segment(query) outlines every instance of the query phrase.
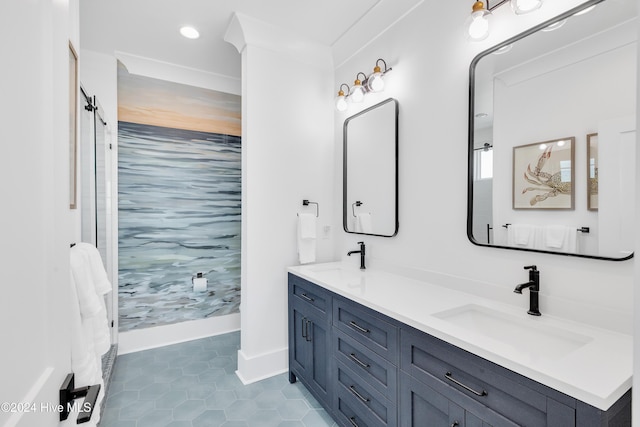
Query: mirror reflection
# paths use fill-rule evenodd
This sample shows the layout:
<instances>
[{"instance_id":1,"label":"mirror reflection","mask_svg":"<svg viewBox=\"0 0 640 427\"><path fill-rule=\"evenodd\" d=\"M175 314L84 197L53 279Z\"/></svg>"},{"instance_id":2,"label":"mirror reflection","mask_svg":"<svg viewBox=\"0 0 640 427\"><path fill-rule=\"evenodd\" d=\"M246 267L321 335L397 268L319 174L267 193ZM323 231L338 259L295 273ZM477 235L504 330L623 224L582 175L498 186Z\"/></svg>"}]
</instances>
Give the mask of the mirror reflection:
<instances>
[{"instance_id":1,"label":"mirror reflection","mask_svg":"<svg viewBox=\"0 0 640 427\"><path fill-rule=\"evenodd\" d=\"M397 178L398 124L398 102L394 99L390 98L346 119L343 130L343 168L343 227L346 232L391 237L397 234L398 228Z\"/></svg>"},{"instance_id":2,"label":"mirror reflection","mask_svg":"<svg viewBox=\"0 0 640 427\"><path fill-rule=\"evenodd\" d=\"M627 259L633 255L633 240L635 193L635 140L637 29L635 2L604 0L587 2L583 5L478 55L471 64L470 79L469 197L467 230L470 240L475 244L616 260ZM580 13L595 5L588 13Z\"/></svg>"}]
</instances>

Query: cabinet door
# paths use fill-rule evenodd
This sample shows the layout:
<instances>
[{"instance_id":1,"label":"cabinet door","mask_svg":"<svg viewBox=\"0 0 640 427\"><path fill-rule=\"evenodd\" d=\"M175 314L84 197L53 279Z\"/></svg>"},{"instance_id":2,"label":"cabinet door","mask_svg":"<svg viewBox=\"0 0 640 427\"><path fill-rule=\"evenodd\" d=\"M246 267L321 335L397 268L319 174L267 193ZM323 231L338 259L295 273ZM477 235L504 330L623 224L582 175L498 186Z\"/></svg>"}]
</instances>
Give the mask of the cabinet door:
<instances>
[{"instance_id":1,"label":"cabinet door","mask_svg":"<svg viewBox=\"0 0 640 427\"><path fill-rule=\"evenodd\" d=\"M293 303L290 309L290 358L290 362L291 368L296 376L306 376L309 370L309 366L310 361L308 339L307 341L308 321L304 312L298 304Z\"/></svg>"},{"instance_id":2,"label":"cabinet door","mask_svg":"<svg viewBox=\"0 0 640 427\"><path fill-rule=\"evenodd\" d=\"M292 374L303 382L314 394L317 399L326 403L330 402L328 394L329 374L328 360L329 342L328 329L329 322L326 315L318 314L316 309L310 309L306 303L293 300L290 303L290 369Z\"/></svg>"},{"instance_id":3,"label":"cabinet door","mask_svg":"<svg viewBox=\"0 0 640 427\"><path fill-rule=\"evenodd\" d=\"M492 427L476 416L466 411L441 394L401 371L400 378L400 427Z\"/></svg>"},{"instance_id":4,"label":"cabinet door","mask_svg":"<svg viewBox=\"0 0 640 427\"><path fill-rule=\"evenodd\" d=\"M325 403L330 403L328 394L329 386L329 330L327 322L324 318L315 316L309 316L308 321L307 336L309 348L309 355L310 359L309 364L310 367L309 374L310 387L314 388L319 396L319 400L324 400Z\"/></svg>"}]
</instances>

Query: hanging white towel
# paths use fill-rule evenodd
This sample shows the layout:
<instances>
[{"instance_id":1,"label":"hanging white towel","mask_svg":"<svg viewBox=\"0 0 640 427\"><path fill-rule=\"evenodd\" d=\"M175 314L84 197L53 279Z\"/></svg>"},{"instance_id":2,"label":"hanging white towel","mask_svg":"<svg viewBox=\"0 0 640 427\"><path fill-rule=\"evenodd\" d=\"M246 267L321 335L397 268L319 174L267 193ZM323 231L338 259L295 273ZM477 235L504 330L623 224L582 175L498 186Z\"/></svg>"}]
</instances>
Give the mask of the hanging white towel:
<instances>
[{"instance_id":1,"label":"hanging white towel","mask_svg":"<svg viewBox=\"0 0 640 427\"><path fill-rule=\"evenodd\" d=\"M316 218L314 214L300 213L298 214L297 231L297 237L299 261L302 264L315 262L316 258Z\"/></svg>"},{"instance_id":2,"label":"hanging white towel","mask_svg":"<svg viewBox=\"0 0 640 427\"><path fill-rule=\"evenodd\" d=\"M87 254L82 250L75 246L70 251L70 260L71 270L76 287L80 310L83 320L96 316L101 310L104 304L96 292L90 267L90 262Z\"/></svg>"},{"instance_id":3,"label":"hanging white towel","mask_svg":"<svg viewBox=\"0 0 640 427\"><path fill-rule=\"evenodd\" d=\"M507 237L508 244L513 245L527 247L533 247L534 242L535 228L534 226L527 224L510 224L508 227L508 239Z\"/></svg>"},{"instance_id":4,"label":"hanging white towel","mask_svg":"<svg viewBox=\"0 0 640 427\"><path fill-rule=\"evenodd\" d=\"M370 213L357 213L355 221L355 231L361 233L372 233L372 218Z\"/></svg>"},{"instance_id":5,"label":"hanging white towel","mask_svg":"<svg viewBox=\"0 0 640 427\"><path fill-rule=\"evenodd\" d=\"M88 255L90 266L95 288L98 295L104 295L111 291L112 291L112 285L108 278L101 256L98 250L94 245L80 241L76 246Z\"/></svg>"},{"instance_id":6,"label":"hanging white towel","mask_svg":"<svg viewBox=\"0 0 640 427\"><path fill-rule=\"evenodd\" d=\"M74 374L75 387L79 387L100 384L101 387L91 419L86 425L89 427L96 427L101 417L100 409L102 401L104 397L104 382L102 376L102 369L101 358L96 354L95 347L92 342L93 338L94 330L93 326L91 322L94 318L83 320L80 307L80 299L78 293L78 287L75 281L73 271L70 271L70 294L71 298L70 307L70 318L71 322L69 330L69 335L71 343L71 370Z\"/></svg>"},{"instance_id":7,"label":"hanging white towel","mask_svg":"<svg viewBox=\"0 0 640 427\"><path fill-rule=\"evenodd\" d=\"M577 228L573 227L558 225L544 226L544 249L547 249L556 251L573 253L577 252Z\"/></svg>"},{"instance_id":8,"label":"hanging white towel","mask_svg":"<svg viewBox=\"0 0 640 427\"><path fill-rule=\"evenodd\" d=\"M109 350L111 344L111 340L104 297L104 289L106 285L102 284L102 288L99 293L97 287L94 277L90 252L86 250L86 245L79 243L71 249L70 253L71 265L71 270L77 292L80 310L83 322L83 326L86 330L88 344L98 359ZM96 248L99 266L103 271L102 262ZM106 282L110 288L108 280Z\"/></svg>"},{"instance_id":9,"label":"hanging white towel","mask_svg":"<svg viewBox=\"0 0 640 427\"><path fill-rule=\"evenodd\" d=\"M544 227L544 236L545 246L549 248L560 248L563 246L565 235L567 232L567 227L560 225L549 225Z\"/></svg>"},{"instance_id":10,"label":"hanging white towel","mask_svg":"<svg viewBox=\"0 0 640 427\"><path fill-rule=\"evenodd\" d=\"M104 295L112 291L112 286L105 271L101 256L97 248L92 244L81 242L73 248L84 252L89 263L89 269L91 273L92 283L100 300L101 309L90 321L93 328L93 342L95 347L95 351L98 356L101 356L109 350L111 344L111 340Z\"/></svg>"},{"instance_id":11,"label":"hanging white towel","mask_svg":"<svg viewBox=\"0 0 640 427\"><path fill-rule=\"evenodd\" d=\"M315 215L311 214L303 213L298 215L299 220L300 234L301 239L316 239L316 219Z\"/></svg>"}]
</instances>

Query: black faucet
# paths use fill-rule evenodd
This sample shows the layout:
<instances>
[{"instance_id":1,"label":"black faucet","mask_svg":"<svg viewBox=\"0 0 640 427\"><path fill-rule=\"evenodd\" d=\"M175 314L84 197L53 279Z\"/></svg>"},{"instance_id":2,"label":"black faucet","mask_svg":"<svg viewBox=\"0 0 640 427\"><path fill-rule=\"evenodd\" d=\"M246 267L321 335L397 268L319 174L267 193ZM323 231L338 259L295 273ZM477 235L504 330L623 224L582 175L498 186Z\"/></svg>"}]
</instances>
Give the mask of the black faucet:
<instances>
[{"instance_id":1,"label":"black faucet","mask_svg":"<svg viewBox=\"0 0 640 427\"><path fill-rule=\"evenodd\" d=\"M365 263L365 246L364 242L357 242L360 246L360 250L354 251L350 251L346 254L349 256L356 253L360 253L361 262L360 269L364 270L365 268L366 270Z\"/></svg>"},{"instance_id":2,"label":"black faucet","mask_svg":"<svg viewBox=\"0 0 640 427\"><path fill-rule=\"evenodd\" d=\"M518 285L514 290L515 293L522 294L523 289L529 288L530 292L530 307L527 313L534 316L540 316L541 314L539 310L539 272L534 264L530 266L525 266L524 269L529 271L529 281L525 283Z\"/></svg>"}]
</instances>

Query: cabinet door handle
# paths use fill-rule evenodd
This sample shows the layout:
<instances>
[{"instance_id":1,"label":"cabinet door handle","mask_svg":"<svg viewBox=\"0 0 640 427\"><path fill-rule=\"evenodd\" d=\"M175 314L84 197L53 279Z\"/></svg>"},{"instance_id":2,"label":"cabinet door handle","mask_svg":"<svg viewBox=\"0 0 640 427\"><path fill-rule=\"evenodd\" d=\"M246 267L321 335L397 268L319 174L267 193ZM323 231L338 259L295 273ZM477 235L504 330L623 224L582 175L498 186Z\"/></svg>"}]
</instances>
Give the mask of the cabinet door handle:
<instances>
[{"instance_id":1,"label":"cabinet door handle","mask_svg":"<svg viewBox=\"0 0 640 427\"><path fill-rule=\"evenodd\" d=\"M352 393L353 394L362 401L362 402L367 403L371 400L370 399L363 396L357 391L353 385L349 387L349 389Z\"/></svg>"},{"instance_id":2,"label":"cabinet door handle","mask_svg":"<svg viewBox=\"0 0 640 427\"><path fill-rule=\"evenodd\" d=\"M310 332L311 331L313 331L313 322L307 319L306 321L307 325L307 329L306 340L310 342L311 340L312 342L312 336ZM311 329L308 327L311 326Z\"/></svg>"},{"instance_id":3,"label":"cabinet door handle","mask_svg":"<svg viewBox=\"0 0 640 427\"><path fill-rule=\"evenodd\" d=\"M304 299L309 302L313 302L314 300L314 299L306 295L306 293L301 293L300 296Z\"/></svg>"},{"instance_id":4,"label":"cabinet door handle","mask_svg":"<svg viewBox=\"0 0 640 427\"><path fill-rule=\"evenodd\" d=\"M355 427L359 427L355 420L355 417L350 417L349 420L352 426Z\"/></svg>"},{"instance_id":5,"label":"cabinet door handle","mask_svg":"<svg viewBox=\"0 0 640 427\"><path fill-rule=\"evenodd\" d=\"M470 392L480 397L488 395L487 391L483 390L480 392L477 391L468 386L453 378L452 374L448 371L445 375L445 378L457 385Z\"/></svg>"},{"instance_id":6,"label":"cabinet door handle","mask_svg":"<svg viewBox=\"0 0 640 427\"><path fill-rule=\"evenodd\" d=\"M370 333L370 330L362 327L357 324L353 321L350 321L350 325L357 330L363 333Z\"/></svg>"},{"instance_id":7,"label":"cabinet door handle","mask_svg":"<svg viewBox=\"0 0 640 427\"><path fill-rule=\"evenodd\" d=\"M370 368L370 365L360 360L354 353L350 353L350 358L359 365L364 368Z\"/></svg>"},{"instance_id":8,"label":"cabinet door handle","mask_svg":"<svg viewBox=\"0 0 640 427\"><path fill-rule=\"evenodd\" d=\"M303 317L302 320L302 326L301 324L302 329L301 333L303 338L307 339L307 322L306 318Z\"/></svg>"}]
</instances>

